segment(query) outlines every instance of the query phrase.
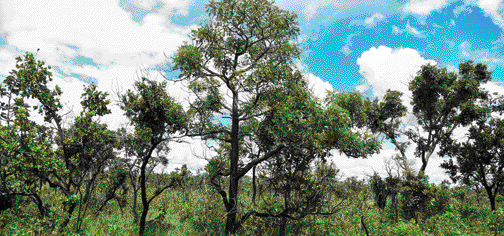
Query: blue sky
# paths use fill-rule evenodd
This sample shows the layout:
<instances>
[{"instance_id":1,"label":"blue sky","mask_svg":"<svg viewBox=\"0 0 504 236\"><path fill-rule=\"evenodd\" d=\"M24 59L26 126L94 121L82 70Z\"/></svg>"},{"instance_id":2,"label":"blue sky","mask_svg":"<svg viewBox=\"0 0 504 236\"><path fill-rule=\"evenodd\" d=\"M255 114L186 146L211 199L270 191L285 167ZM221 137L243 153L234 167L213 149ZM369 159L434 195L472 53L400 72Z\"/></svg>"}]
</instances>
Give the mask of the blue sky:
<instances>
[{"instance_id":1,"label":"blue sky","mask_svg":"<svg viewBox=\"0 0 504 236\"><path fill-rule=\"evenodd\" d=\"M423 64L432 63L456 72L459 63L471 60L487 64L493 75L493 81L484 87L489 90L504 93L504 48L504 4L499 0L477 0L461 1L439 0L405 1L283 0L274 3L281 8L297 13L301 34L298 40L305 51L297 64L309 81L315 94L322 98L327 90L351 91L355 89L364 92L370 96L381 97L388 88L403 91L408 104L407 84ZM24 51L35 52L40 47L37 57L53 67L54 83L63 88L63 99L76 115L79 110L79 99L83 83L96 82L99 88L113 95L130 88L140 74L163 80L156 69L163 68L166 56L172 56L188 37L190 30L198 27L198 23L208 16L204 11L207 0L143 0L97 1L17 0L1 0L0 5L0 80L14 68L16 56L22 55ZM383 160L394 153L393 148L389 147L380 154L367 160L349 160L335 155L335 162L347 176L369 174L373 171L383 172ZM199 145L191 142L190 148L175 149L171 167L187 164L194 169L205 165L205 161L194 157L194 152L186 151ZM187 96L182 85L169 83L169 94L185 102ZM431 178L438 180L447 178L437 166L442 160L438 158L429 164ZM114 114L105 119L113 127L118 127L124 120L119 108L113 107ZM176 72L167 76L175 76Z\"/></svg>"}]
</instances>

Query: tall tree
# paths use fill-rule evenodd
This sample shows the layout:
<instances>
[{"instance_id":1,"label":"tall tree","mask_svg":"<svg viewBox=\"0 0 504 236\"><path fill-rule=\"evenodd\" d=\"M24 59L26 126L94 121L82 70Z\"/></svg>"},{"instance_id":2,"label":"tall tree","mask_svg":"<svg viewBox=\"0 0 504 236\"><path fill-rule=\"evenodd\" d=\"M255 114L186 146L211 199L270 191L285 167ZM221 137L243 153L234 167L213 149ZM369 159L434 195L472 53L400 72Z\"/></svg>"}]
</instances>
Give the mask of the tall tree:
<instances>
[{"instance_id":1,"label":"tall tree","mask_svg":"<svg viewBox=\"0 0 504 236\"><path fill-rule=\"evenodd\" d=\"M181 105L177 104L166 92L166 82L161 83L143 78L140 81L136 81L134 86L136 91L128 90L121 98L121 108L125 111L126 115L130 120L134 127L134 136L131 135L134 152L140 163L140 174L139 178L141 201L143 207L139 225L139 235L143 235L145 231L146 218L149 210L150 203L165 190L177 184L177 174L166 183L162 186L158 186L151 196L147 197L147 179L157 164L161 162L167 165L167 159L163 154L167 149L167 145L169 141L173 141L173 135L180 131L187 130L188 118Z\"/></svg>"},{"instance_id":2,"label":"tall tree","mask_svg":"<svg viewBox=\"0 0 504 236\"><path fill-rule=\"evenodd\" d=\"M504 120L490 116L492 110L503 109L496 106L491 105L502 104L502 100L499 102L491 102L485 107L480 108L479 113L483 115L477 122L470 127L467 140L463 142L459 142L454 140L445 140L440 154L450 156L449 160L444 162L441 167L447 170L453 182L461 181L465 185L476 184L483 187L487 193L490 202L491 210L496 210L495 199L503 187L504 179Z\"/></svg>"},{"instance_id":3,"label":"tall tree","mask_svg":"<svg viewBox=\"0 0 504 236\"><path fill-rule=\"evenodd\" d=\"M293 67L293 58L299 58L300 48L293 42L300 33L296 21L296 15L279 9L270 0L224 0L222 1L211 1L206 8L209 18L202 26L191 33L192 44L186 44L180 47L174 59L174 69L181 69L180 79L190 81L190 88L197 98L191 105L190 111L196 119L196 124L191 127L193 133L201 134L204 139L220 140L231 146L226 160L229 166L229 172L214 174L229 177L229 188L227 192L221 189L219 191L227 212L225 235L234 234L240 226L236 219L238 211L238 192L239 180L256 165L280 152L286 145L280 144L257 158L249 158L240 153L240 138L247 133L240 126L245 122L263 115L267 107L264 101L265 92L289 77ZM230 121L228 122L215 123L217 117Z\"/></svg>"},{"instance_id":4,"label":"tall tree","mask_svg":"<svg viewBox=\"0 0 504 236\"><path fill-rule=\"evenodd\" d=\"M437 147L443 139L450 138L455 128L462 126L466 126L477 119L476 109L476 101L479 99L485 99L487 95L479 86L491 80L491 72L488 72L486 65L479 63L475 66L472 61L468 61L459 65L459 73L447 72L446 68L430 65L423 66L416 77L410 83L409 88L412 92L412 97L413 113L423 131L410 129L404 134L417 145L415 152L415 156L421 159L422 164L419 172L425 172L429 160Z\"/></svg>"}]
</instances>

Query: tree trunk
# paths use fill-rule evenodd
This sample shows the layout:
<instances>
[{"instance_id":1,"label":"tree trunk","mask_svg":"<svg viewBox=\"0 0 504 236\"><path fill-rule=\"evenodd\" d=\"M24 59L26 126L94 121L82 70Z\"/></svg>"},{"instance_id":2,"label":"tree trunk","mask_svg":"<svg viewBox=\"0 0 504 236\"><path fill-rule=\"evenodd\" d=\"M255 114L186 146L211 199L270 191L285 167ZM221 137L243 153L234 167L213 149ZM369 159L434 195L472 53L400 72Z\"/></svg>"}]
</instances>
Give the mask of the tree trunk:
<instances>
[{"instance_id":1,"label":"tree trunk","mask_svg":"<svg viewBox=\"0 0 504 236\"><path fill-rule=\"evenodd\" d=\"M428 159L426 159L423 157L421 158L422 162L421 169L420 167L419 173L425 173L426 168L428 163Z\"/></svg>"},{"instance_id":2,"label":"tree trunk","mask_svg":"<svg viewBox=\"0 0 504 236\"><path fill-rule=\"evenodd\" d=\"M44 218L47 214L46 210L43 206L43 203L39 195L35 193L33 193L30 197L34 202L36 204L40 214L39 219L41 220L45 219Z\"/></svg>"},{"instance_id":3,"label":"tree trunk","mask_svg":"<svg viewBox=\"0 0 504 236\"><path fill-rule=\"evenodd\" d=\"M146 168L148 161L149 158L146 157L143 161L140 172L140 179L141 199L143 207L142 212L140 219L139 230L139 235L142 236L144 235L145 228L146 218L149 208L149 204L147 200L146 191Z\"/></svg>"},{"instance_id":4,"label":"tree trunk","mask_svg":"<svg viewBox=\"0 0 504 236\"><path fill-rule=\"evenodd\" d=\"M285 236L286 227L287 221L288 220L287 217L282 217L281 220L279 231L279 236Z\"/></svg>"},{"instance_id":5,"label":"tree trunk","mask_svg":"<svg viewBox=\"0 0 504 236\"><path fill-rule=\"evenodd\" d=\"M230 180L228 195L228 202L230 206L227 213L225 235L235 234L237 230L236 219L237 214L238 192L239 177L238 174L239 150L239 125L238 102L238 95L236 92L233 96L232 119L231 136L230 134L231 142L230 165L230 173L229 182Z\"/></svg>"},{"instance_id":6,"label":"tree trunk","mask_svg":"<svg viewBox=\"0 0 504 236\"><path fill-rule=\"evenodd\" d=\"M291 190L291 186L289 185L286 186L286 191L284 197L284 209L289 209L290 204ZM286 226L288 218L284 216L281 218L281 222L279 230L279 235L281 236L285 236Z\"/></svg>"},{"instance_id":7,"label":"tree trunk","mask_svg":"<svg viewBox=\"0 0 504 236\"><path fill-rule=\"evenodd\" d=\"M231 208L227 213L226 224L225 235L234 234L236 233L237 229L236 225L237 207L238 184L239 183L235 179L230 177L229 196L229 203L231 207Z\"/></svg>"},{"instance_id":8,"label":"tree trunk","mask_svg":"<svg viewBox=\"0 0 504 236\"><path fill-rule=\"evenodd\" d=\"M484 186L486 191L487 192L491 207L491 211L497 210L496 209L495 201L496 193L495 195L492 191L492 188L489 186L484 185L486 186Z\"/></svg>"},{"instance_id":9,"label":"tree trunk","mask_svg":"<svg viewBox=\"0 0 504 236\"><path fill-rule=\"evenodd\" d=\"M252 184L252 201L254 205L256 204L255 200L256 196L256 166L253 167Z\"/></svg>"},{"instance_id":10,"label":"tree trunk","mask_svg":"<svg viewBox=\"0 0 504 236\"><path fill-rule=\"evenodd\" d=\"M71 203L67 212L68 212L68 216L66 216L65 220L61 223L60 228L60 233L64 231L63 230L68 224L71 218L71 216L77 205L76 203Z\"/></svg>"},{"instance_id":11,"label":"tree trunk","mask_svg":"<svg viewBox=\"0 0 504 236\"><path fill-rule=\"evenodd\" d=\"M137 176L136 180L137 180L136 182L132 182L133 186L133 200L132 211L134 218L134 223L137 224L139 218L137 210L137 205L138 187L138 180L139 178Z\"/></svg>"}]
</instances>

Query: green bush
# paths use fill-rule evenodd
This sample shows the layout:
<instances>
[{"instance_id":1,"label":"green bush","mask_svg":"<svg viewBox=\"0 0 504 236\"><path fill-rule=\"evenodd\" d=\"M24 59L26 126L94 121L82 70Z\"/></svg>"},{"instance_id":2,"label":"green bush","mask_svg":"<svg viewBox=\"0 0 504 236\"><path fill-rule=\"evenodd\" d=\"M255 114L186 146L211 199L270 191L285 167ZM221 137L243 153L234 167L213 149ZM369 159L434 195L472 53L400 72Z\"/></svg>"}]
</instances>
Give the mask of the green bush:
<instances>
[{"instance_id":1,"label":"green bush","mask_svg":"<svg viewBox=\"0 0 504 236\"><path fill-rule=\"evenodd\" d=\"M413 222L405 222L401 221L401 222L392 225L385 229L382 233L382 235L393 236L416 236L425 235L419 226Z\"/></svg>"},{"instance_id":2,"label":"green bush","mask_svg":"<svg viewBox=\"0 0 504 236\"><path fill-rule=\"evenodd\" d=\"M401 211L403 216L406 220L415 219L415 222L419 220L419 214L420 212L424 219L428 218L426 216L430 215L429 212L426 212L427 206L431 201L434 197L434 192L433 188L428 182L428 176L421 173L417 175L411 171L407 170L409 171L404 172L404 179L399 195L399 203Z\"/></svg>"},{"instance_id":3,"label":"green bush","mask_svg":"<svg viewBox=\"0 0 504 236\"><path fill-rule=\"evenodd\" d=\"M434 234L432 235L448 236L467 235L466 231L467 227L461 220L459 215L451 212L447 212L441 215L437 215L429 219L423 224L425 231Z\"/></svg>"},{"instance_id":4,"label":"green bush","mask_svg":"<svg viewBox=\"0 0 504 236\"><path fill-rule=\"evenodd\" d=\"M489 216L489 221L488 225L490 230L496 235L504 235L504 208L499 208L491 213Z\"/></svg>"}]
</instances>

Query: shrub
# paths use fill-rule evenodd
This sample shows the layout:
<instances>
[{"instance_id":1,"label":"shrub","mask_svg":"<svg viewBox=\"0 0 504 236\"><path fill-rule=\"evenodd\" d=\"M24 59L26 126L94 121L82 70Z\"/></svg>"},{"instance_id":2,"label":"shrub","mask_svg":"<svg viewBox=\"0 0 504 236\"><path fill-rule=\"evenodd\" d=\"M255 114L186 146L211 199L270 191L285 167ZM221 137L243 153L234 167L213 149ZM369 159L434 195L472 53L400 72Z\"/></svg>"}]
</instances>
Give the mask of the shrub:
<instances>
[{"instance_id":1,"label":"shrub","mask_svg":"<svg viewBox=\"0 0 504 236\"><path fill-rule=\"evenodd\" d=\"M434 235L451 236L462 235L466 235L467 226L462 222L459 215L451 212L447 212L441 215L437 215L427 220L424 225L423 225L427 232L431 233Z\"/></svg>"},{"instance_id":2,"label":"shrub","mask_svg":"<svg viewBox=\"0 0 504 236\"><path fill-rule=\"evenodd\" d=\"M393 236L417 236L424 235L424 234L419 226L413 222L403 222L401 221L400 223L394 224L390 226L386 229L385 230L382 235Z\"/></svg>"},{"instance_id":3,"label":"shrub","mask_svg":"<svg viewBox=\"0 0 504 236\"><path fill-rule=\"evenodd\" d=\"M489 217L489 221L488 225L491 231L494 232L495 235L504 235L504 208L499 208L492 212Z\"/></svg>"}]
</instances>

